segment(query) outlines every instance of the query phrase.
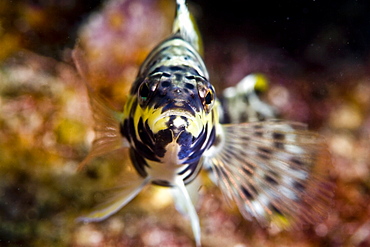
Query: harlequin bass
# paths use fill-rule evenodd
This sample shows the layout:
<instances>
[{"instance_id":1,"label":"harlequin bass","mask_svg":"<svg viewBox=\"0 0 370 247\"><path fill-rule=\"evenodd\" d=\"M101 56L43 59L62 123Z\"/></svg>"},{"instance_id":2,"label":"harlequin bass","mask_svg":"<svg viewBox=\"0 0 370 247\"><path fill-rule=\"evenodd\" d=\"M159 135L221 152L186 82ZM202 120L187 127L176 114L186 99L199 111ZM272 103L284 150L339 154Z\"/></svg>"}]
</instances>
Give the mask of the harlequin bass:
<instances>
[{"instance_id":1,"label":"harlequin bass","mask_svg":"<svg viewBox=\"0 0 370 247\"><path fill-rule=\"evenodd\" d=\"M201 245L201 231L197 213L185 185L191 184L202 170L206 172L214 183L221 189L226 199L235 202L243 216L247 219L255 218L261 225L265 226L272 222L283 228L293 227L301 223L311 223L319 220L325 213L325 208L331 195L330 187L325 182L317 168L322 157L328 156L324 140L319 135L307 130L304 124L286 121L276 120L276 113L273 108L259 99L255 92L261 78L247 77L234 87L225 90L219 99L209 79L209 75L202 57L201 39L184 0L177 0L177 7L172 34L154 48L144 61L132 86L123 112L115 111L106 106L92 88L88 86L91 107L96 124L96 137L90 153L80 165L81 168L94 158L123 147L129 149L130 161L124 160L121 165L132 164L139 177L127 182L115 199L107 203L104 207L78 219L87 222L103 220L115 213L127 204L146 186L151 185L164 186L173 191L175 202L190 221L197 246ZM87 78L84 64L77 50L74 53L75 64L82 77ZM242 114L250 116L241 118Z\"/></svg>"}]
</instances>

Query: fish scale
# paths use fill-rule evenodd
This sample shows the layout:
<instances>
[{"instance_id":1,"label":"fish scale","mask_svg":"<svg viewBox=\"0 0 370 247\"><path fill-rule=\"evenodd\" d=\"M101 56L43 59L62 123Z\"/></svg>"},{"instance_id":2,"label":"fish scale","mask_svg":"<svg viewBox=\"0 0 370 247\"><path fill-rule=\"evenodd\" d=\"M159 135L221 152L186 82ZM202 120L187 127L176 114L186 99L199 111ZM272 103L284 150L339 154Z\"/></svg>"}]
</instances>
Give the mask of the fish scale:
<instances>
[{"instance_id":1,"label":"fish scale","mask_svg":"<svg viewBox=\"0 0 370 247\"><path fill-rule=\"evenodd\" d=\"M143 63L133 84L123 112L111 110L86 82L92 111L95 122L96 138L88 155L80 164L80 169L95 157L123 148L129 149L130 161L123 159L121 165L133 167L139 176L125 183L114 198L87 215L78 218L79 221L91 222L104 220L118 211L128 203L146 186L150 184L167 187L172 190L176 206L190 221L196 245L201 246L201 230L197 213L185 185L190 185L202 170L206 172L210 178L220 189L227 200L235 202L244 218L249 220L256 219L262 226L275 225L284 229L296 228L306 223L314 223L320 221L325 215L333 194L332 184L326 178L328 169L321 169L330 165L330 158L325 142L321 136L308 130L304 124L286 121L274 120L278 115L274 108L260 100L257 91L267 87L262 75L248 75L234 87L226 88L218 100L214 87L209 81L208 72L201 56L201 41L184 0L177 0L177 9L173 27L173 33L156 47L151 52ZM88 73L81 51L77 47L73 53L74 60L79 73L86 80Z\"/></svg>"}]
</instances>

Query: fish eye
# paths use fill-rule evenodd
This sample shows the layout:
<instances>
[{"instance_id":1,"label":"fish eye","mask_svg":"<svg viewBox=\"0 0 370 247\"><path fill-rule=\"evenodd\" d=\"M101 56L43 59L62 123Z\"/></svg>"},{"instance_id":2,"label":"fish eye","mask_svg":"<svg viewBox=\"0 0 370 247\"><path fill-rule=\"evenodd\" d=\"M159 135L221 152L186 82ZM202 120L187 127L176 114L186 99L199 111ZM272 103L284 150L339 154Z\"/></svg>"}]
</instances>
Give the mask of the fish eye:
<instances>
[{"instance_id":1,"label":"fish eye","mask_svg":"<svg viewBox=\"0 0 370 247\"><path fill-rule=\"evenodd\" d=\"M151 91L147 83L142 83L139 88L138 93L139 98L141 103L144 103L148 98Z\"/></svg>"},{"instance_id":2,"label":"fish eye","mask_svg":"<svg viewBox=\"0 0 370 247\"><path fill-rule=\"evenodd\" d=\"M201 97L205 111L208 113L209 113L213 106L214 101L215 97L214 99L214 94L212 90L213 89L209 89L205 91L205 95L202 97Z\"/></svg>"},{"instance_id":3,"label":"fish eye","mask_svg":"<svg viewBox=\"0 0 370 247\"><path fill-rule=\"evenodd\" d=\"M205 104L208 105L210 105L213 101L213 94L211 90L208 90L208 91L204 99L205 100Z\"/></svg>"}]
</instances>

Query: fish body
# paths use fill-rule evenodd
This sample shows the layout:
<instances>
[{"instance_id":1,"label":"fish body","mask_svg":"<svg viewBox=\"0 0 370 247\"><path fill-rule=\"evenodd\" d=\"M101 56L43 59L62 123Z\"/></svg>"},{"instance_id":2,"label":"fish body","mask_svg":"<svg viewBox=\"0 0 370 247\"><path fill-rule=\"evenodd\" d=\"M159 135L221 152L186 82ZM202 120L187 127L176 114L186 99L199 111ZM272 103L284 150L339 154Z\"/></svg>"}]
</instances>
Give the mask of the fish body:
<instances>
[{"instance_id":1,"label":"fish body","mask_svg":"<svg viewBox=\"0 0 370 247\"><path fill-rule=\"evenodd\" d=\"M79 218L80 221L89 222L103 220L118 211L136 196L146 185L151 184L169 187L173 192L175 202L182 213L186 214L190 220L197 246L201 244L199 219L186 187L190 183L195 179L201 170L206 171L212 180L221 190L227 199L235 202L243 216L248 219L255 218L262 226L273 222L284 229L303 223L318 221L325 213L325 208L331 196L331 189L316 168L323 162L328 161L325 143L321 137L307 130L303 124L273 120L268 120L277 117L274 109L261 101L255 93L257 83L253 84L253 78L245 78L236 87L225 90L221 101L217 98L215 90L209 80L208 72L201 56L201 42L184 0L177 0L177 10L172 34L152 50L142 65L134 82L122 113L112 111L87 84L91 107L96 124L96 137L90 153L80 165L81 168L93 158L126 146L129 150L131 161L139 176L126 184L116 197L98 210ZM77 49L74 53L74 59L78 70L83 78L87 78L88 71ZM232 112L235 105L239 106L237 111L242 113L244 108L250 118L233 117ZM239 123L247 119L250 123Z\"/></svg>"},{"instance_id":2,"label":"fish body","mask_svg":"<svg viewBox=\"0 0 370 247\"><path fill-rule=\"evenodd\" d=\"M130 152L133 163L137 170L141 172L144 177L149 176L153 178L153 183L161 185L173 186L175 176L182 176L185 184L191 182L200 170L199 162L204 152L213 144L215 137L215 127L218 123L217 109L213 107L216 101L214 89L208 80L208 73L200 56L193 46L186 41L179 33L176 33L152 51L142 66L131 90L131 94L124 110L126 115L121 127L121 133L130 143Z\"/></svg>"}]
</instances>

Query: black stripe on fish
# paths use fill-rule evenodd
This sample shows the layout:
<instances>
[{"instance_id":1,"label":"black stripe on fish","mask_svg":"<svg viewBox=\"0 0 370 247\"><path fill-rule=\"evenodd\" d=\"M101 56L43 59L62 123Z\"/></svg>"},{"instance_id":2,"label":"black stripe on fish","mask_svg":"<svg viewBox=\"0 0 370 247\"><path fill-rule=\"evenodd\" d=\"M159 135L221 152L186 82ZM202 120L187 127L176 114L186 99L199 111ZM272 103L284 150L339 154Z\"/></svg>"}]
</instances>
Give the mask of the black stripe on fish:
<instances>
[{"instance_id":1,"label":"black stripe on fish","mask_svg":"<svg viewBox=\"0 0 370 247\"><path fill-rule=\"evenodd\" d=\"M148 167L148 165L142 155L139 154L134 148L130 148L130 157L133 165L140 176L145 177L148 175L145 169L145 166Z\"/></svg>"}]
</instances>

